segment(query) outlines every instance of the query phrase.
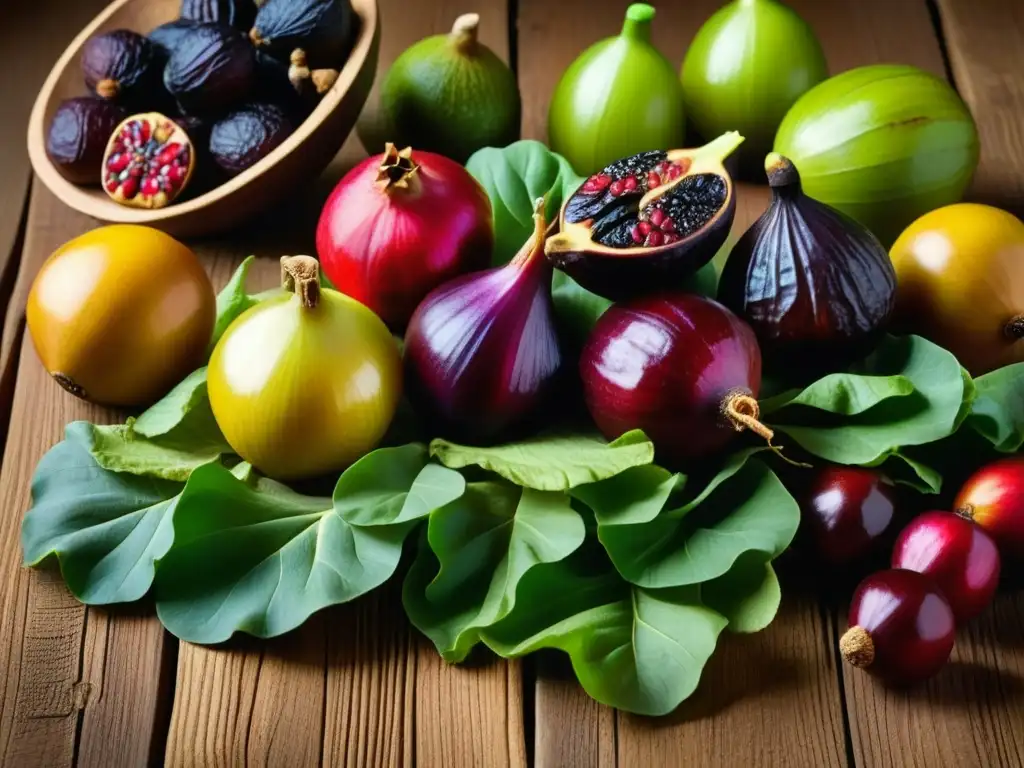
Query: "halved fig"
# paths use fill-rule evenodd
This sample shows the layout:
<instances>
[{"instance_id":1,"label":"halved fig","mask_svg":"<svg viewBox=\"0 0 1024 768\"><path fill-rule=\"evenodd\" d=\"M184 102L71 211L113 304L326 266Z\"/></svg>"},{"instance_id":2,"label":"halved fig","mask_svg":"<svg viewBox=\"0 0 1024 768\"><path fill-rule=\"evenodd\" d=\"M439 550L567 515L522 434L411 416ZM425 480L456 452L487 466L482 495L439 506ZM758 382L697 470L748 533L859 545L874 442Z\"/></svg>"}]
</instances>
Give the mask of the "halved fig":
<instances>
[{"instance_id":1,"label":"halved fig","mask_svg":"<svg viewBox=\"0 0 1024 768\"><path fill-rule=\"evenodd\" d=\"M727 238L735 213L734 182L722 163L745 139L736 132L728 132L700 148L649 151L617 161L585 180L563 205L559 218L560 232L547 240L545 252L552 263L590 291L615 301L675 287L711 260Z\"/></svg>"},{"instance_id":2,"label":"halved fig","mask_svg":"<svg viewBox=\"0 0 1024 768\"><path fill-rule=\"evenodd\" d=\"M104 189L113 200L126 206L150 209L162 208L170 203L182 193L191 179L195 163L195 151L191 140L181 126L160 113L145 113L132 116L123 121L114 132L107 146L103 161L102 178Z\"/></svg>"}]
</instances>

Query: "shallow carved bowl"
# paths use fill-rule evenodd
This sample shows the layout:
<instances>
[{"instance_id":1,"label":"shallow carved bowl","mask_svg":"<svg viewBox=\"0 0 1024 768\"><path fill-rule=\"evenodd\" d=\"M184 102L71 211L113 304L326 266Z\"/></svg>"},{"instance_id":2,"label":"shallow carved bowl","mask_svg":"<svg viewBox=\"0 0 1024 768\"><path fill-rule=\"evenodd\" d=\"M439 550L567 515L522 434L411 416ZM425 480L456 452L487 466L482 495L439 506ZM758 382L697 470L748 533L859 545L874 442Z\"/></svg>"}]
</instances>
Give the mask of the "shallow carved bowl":
<instances>
[{"instance_id":1,"label":"shallow carved bowl","mask_svg":"<svg viewBox=\"0 0 1024 768\"><path fill-rule=\"evenodd\" d=\"M41 181L66 205L104 222L148 225L180 237L210 235L227 230L278 202L314 180L325 169L349 135L370 92L376 69L379 44L379 21L376 0L350 0L359 20L356 41L336 83L324 96L313 112L283 144L251 168L204 194L173 203L161 209L147 210L123 206L110 199L101 187L77 187L59 173L46 154L46 133L51 119L63 99L87 94L80 68L81 50L88 39L95 34L124 27L144 34L179 15L180 0L115 0L77 36L53 67L35 103L29 122L28 149L33 169Z\"/></svg>"}]
</instances>

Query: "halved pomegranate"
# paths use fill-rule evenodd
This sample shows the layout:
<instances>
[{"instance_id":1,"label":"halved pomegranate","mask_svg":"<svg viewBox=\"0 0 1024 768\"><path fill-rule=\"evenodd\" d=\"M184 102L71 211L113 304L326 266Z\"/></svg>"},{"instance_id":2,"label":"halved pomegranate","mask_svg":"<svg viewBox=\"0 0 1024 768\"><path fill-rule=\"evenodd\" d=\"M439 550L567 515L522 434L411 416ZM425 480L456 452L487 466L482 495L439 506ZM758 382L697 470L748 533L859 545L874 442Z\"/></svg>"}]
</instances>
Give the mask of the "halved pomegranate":
<instances>
[{"instance_id":1,"label":"halved pomegranate","mask_svg":"<svg viewBox=\"0 0 1024 768\"><path fill-rule=\"evenodd\" d=\"M133 207L152 209L161 208L169 204L183 192L191 179L195 162L195 153L192 141L180 125L159 113L145 113L130 116L118 126L108 143L103 162L103 186L109 196L119 203Z\"/></svg>"},{"instance_id":2,"label":"halved pomegranate","mask_svg":"<svg viewBox=\"0 0 1024 768\"><path fill-rule=\"evenodd\" d=\"M649 151L617 161L585 180L564 203L560 215L560 233L548 239L545 251L552 263L590 291L615 301L655 291L676 289L681 281L709 262L727 238L736 211L733 183L722 162L745 140L736 132L728 132L700 148Z\"/></svg>"}]
</instances>

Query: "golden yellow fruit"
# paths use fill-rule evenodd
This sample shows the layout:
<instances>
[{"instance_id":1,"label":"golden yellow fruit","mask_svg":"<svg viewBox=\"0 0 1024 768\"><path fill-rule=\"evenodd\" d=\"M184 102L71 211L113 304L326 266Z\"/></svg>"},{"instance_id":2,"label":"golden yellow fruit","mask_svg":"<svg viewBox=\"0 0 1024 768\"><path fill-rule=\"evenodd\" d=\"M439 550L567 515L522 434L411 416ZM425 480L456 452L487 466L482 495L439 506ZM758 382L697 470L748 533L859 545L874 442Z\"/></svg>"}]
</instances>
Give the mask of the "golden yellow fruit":
<instances>
[{"instance_id":1,"label":"golden yellow fruit","mask_svg":"<svg viewBox=\"0 0 1024 768\"><path fill-rule=\"evenodd\" d=\"M287 290L247 310L230 325L213 351L208 368L208 392L215 419L235 452L263 473L278 480L302 479L339 471L377 446L389 427L402 393L401 358L397 343L381 319L361 303L338 292L320 287L317 261L307 256L283 258L283 284Z\"/></svg>"},{"instance_id":2,"label":"golden yellow fruit","mask_svg":"<svg viewBox=\"0 0 1024 768\"><path fill-rule=\"evenodd\" d=\"M131 407L151 404L203 363L215 321L216 299L212 285L196 255L186 246L159 230L137 225L102 226L65 243L48 258L34 280L26 303L27 325L34 346L44 367L66 390L86 400L111 406Z\"/></svg>"},{"instance_id":3,"label":"golden yellow fruit","mask_svg":"<svg viewBox=\"0 0 1024 768\"><path fill-rule=\"evenodd\" d=\"M959 203L934 210L917 219L899 237L889 252L897 274L897 307L893 330L921 335L951 351L971 374L976 376L1013 363L1024 361L1024 222L1007 212L991 206L972 203Z\"/></svg>"}]
</instances>

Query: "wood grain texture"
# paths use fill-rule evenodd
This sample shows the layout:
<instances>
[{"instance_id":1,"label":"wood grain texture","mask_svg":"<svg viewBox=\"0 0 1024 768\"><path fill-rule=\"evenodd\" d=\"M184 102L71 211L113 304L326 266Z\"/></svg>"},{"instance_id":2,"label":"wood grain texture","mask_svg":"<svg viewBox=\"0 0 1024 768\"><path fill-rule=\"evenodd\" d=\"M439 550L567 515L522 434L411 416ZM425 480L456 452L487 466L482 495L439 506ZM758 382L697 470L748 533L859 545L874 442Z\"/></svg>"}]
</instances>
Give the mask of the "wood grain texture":
<instances>
[{"instance_id":1,"label":"wood grain texture","mask_svg":"<svg viewBox=\"0 0 1024 768\"><path fill-rule=\"evenodd\" d=\"M1002 207L1024 218L1024 79L1021 75L1024 70L1024 4L1010 0L938 0L949 59L957 87L968 104L977 123L981 142L980 164L969 195L970 199Z\"/></svg>"},{"instance_id":2,"label":"wood grain texture","mask_svg":"<svg viewBox=\"0 0 1024 768\"><path fill-rule=\"evenodd\" d=\"M0 765L70 767L77 752L80 766L133 766L148 763L153 745L162 739L164 704L167 698L165 660L172 647L153 615L86 609L68 593L58 573L21 568L20 528L22 516L30 503L30 482L38 459L63 436L65 424L81 418L103 423L121 420L121 415L86 404L64 393L43 370L29 341L22 344L10 426L0 478L0 561L4 570L0 598ZM21 274L28 278L56 246L93 226L93 221L68 211L42 187L33 189Z\"/></svg>"}]
</instances>

